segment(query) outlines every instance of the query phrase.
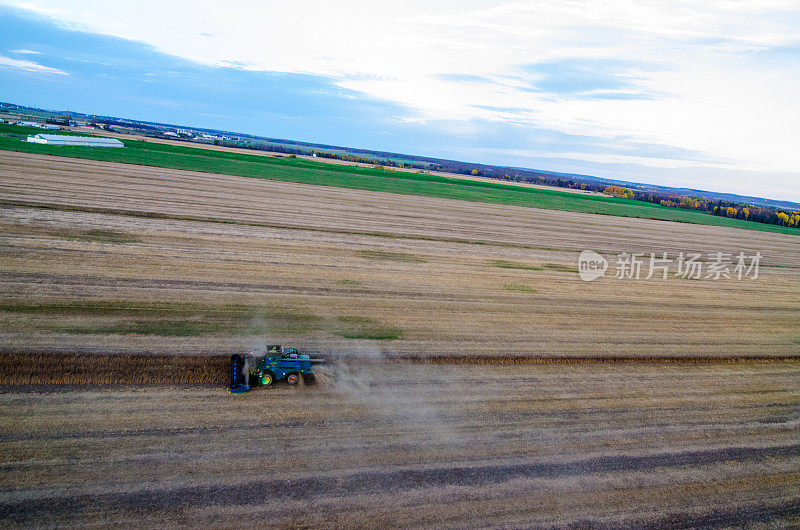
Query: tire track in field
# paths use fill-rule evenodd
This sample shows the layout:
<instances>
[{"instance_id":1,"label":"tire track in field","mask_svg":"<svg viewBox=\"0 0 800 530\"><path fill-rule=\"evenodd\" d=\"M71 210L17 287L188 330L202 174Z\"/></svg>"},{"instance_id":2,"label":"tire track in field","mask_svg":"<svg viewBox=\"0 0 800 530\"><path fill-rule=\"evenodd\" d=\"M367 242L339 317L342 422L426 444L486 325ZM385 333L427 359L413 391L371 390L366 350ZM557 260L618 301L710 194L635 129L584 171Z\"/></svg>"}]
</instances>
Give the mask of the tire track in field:
<instances>
[{"instance_id":1,"label":"tire track in field","mask_svg":"<svg viewBox=\"0 0 800 530\"><path fill-rule=\"evenodd\" d=\"M666 528L676 529L719 528L739 527L744 524L766 523L800 516L800 497L788 501L772 504L757 503L726 509L718 509L702 514L690 512L683 512L673 513L663 517L642 521L619 523L612 525L604 521L581 520L568 525L567 528L585 529L600 528L608 528L612 526L621 526L634 530L656 530Z\"/></svg>"},{"instance_id":2,"label":"tire track in field","mask_svg":"<svg viewBox=\"0 0 800 530\"><path fill-rule=\"evenodd\" d=\"M270 480L255 480L237 484L213 484L138 491L56 496L13 502L0 502L0 520L8 524L40 524L52 517L68 515L73 518L82 513L100 510L106 512L123 511L146 512L177 510L185 508L245 504L256 498L261 502L280 501L295 498L309 499L326 496L343 497L369 493L396 494L407 490L453 486L468 487L487 487L518 479L559 478L597 473L617 473L689 466L694 467L729 462L762 461L775 458L792 459L800 457L800 444L765 447L729 447L707 450L634 456L622 455L597 457L579 461L470 465L457 465L437 468L358 472L344 475ZM699 515L673 515L651 522L642 522L640 528L711 526L722 526L740 521L751 513L765 521L776 518L800 515L800 504L788 502L768 509L742 508L712 512ZM581 527L594 525L578 522Z\"/></svg>"}]
</instances>

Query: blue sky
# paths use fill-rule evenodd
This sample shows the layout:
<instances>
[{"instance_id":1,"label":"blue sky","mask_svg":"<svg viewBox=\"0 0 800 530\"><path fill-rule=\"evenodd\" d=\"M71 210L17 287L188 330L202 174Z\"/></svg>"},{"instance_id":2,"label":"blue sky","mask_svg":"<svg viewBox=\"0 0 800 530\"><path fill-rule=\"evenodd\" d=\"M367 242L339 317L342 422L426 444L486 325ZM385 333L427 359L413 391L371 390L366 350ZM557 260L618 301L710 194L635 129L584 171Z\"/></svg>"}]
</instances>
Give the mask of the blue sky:
<instances>
[{"instance_id":1,"label":"blue sky","mask_svg":"<svg viewBox=\"0 0 800 530\"><path fill-rule=\"evenodd\" d=\"M207 66L157 52L147 45L118 38L68 30L31 16L5 9L0 12L0 55L45 65L64 74L18 68L4 68L2 75L2 100L32 106L236 131L321 142L341 139L341 143L357 145L376 140L365 133L375 121L386 121L400 111L395 104L374 100L338 87L323 77L304 74L248 71L230 67Z\"/></svg>"},{"instance_id":2,"label":"blue sky","mask_svg":"<svg viewBox=\"0 0 800 530\"><path fill-rule=\"evenodd\" d=\"M0 100L33 106L229 130L283 138L576 173L800 201L800 173L796 164L800 133L800 104L796 95L800 74L800 8L793 2L623 2L435 2L354 2L240 3L235 10L218 2L131 2L0 0Z\"/></svg>"}]
</instances>

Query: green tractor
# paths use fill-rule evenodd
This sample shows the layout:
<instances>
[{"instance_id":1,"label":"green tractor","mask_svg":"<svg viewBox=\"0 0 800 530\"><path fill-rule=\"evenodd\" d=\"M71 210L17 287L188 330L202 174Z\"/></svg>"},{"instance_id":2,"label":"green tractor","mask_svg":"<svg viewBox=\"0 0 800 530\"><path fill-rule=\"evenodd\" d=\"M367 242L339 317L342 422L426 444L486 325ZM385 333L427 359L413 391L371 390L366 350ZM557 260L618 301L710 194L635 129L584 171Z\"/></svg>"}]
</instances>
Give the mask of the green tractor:
<instances>
[{"instance_id":1,"label":"green tractor","mask_svg":"<svg viewBox=\"0 0 800 530\"><path fill-rule=\"evenodd\" d=\"M297 385L302 377L307 382L313 381L315 374L313 366L326 363L325 359L312 358L306 354L300 354L296 349L290 348L285 349L279 345L268 346L265 354L259 355L253 353L245 355L235 354L231 355L229 370L229 393L236 393L248 392L252 386L269 386L278 381L284 380L290 385Z\"/></svg>"}]
</instances>

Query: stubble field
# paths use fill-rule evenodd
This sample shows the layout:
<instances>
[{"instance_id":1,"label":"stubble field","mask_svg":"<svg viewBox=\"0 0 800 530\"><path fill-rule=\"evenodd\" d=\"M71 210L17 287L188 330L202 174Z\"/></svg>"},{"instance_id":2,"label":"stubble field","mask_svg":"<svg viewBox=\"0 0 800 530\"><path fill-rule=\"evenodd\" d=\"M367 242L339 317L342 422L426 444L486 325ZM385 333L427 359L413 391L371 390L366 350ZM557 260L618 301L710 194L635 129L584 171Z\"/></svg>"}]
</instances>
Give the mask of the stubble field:
<instances>
[{"instance_id":1,"label":"stubble field","mask_svg":"<svg viewBox=\"0 0 800 530\"><path fill-rule=\"evenodd\" d=\"M800 465L800 347L800 242L791 235L391 194L146 167L2 152L0 156L0 274L0 343L3 347L0 518L6 524L232 525L251 524L396 526L555 525L728 526L744 522L798 525ZM180 368L196 370L196 362L169 364L178 384L101 380L69 385L25 377L52 357L54 366L73 355L114 354L140 362L147 355L215 356L263 347L267 343L283 343L336 358L314 387L278 387L231 397L200 368L196 380L178 377ZM595 249L613 262L619 252L762 253L758 279L579 280L575 269L579 251ZM573 358L582 364L489 365L491 359L564 360ZM424 360L479 361L484 364L424 364ZM36 368L13 360L36 354ZM597 362L634 358L650 362L615 364ZM654 363L682 358L710 363Z\"/></svg>"},{"instance_id":2,"label":"stubble field","mask_svg":"<svg viewBox=\"0 0 800 530\"><path fill-rule=\"evenodd\" d=\"M380 363L339 364L314 387L277 386L234 398L214 385L9 389L1 394L3 474L0 479L0 519L7 525L43 526L76 525L168 526L427 527L520 526L662 528L732 527L745 524L788 527L800 524L799 368L797 363L780 362L739 365L625 365L427 366Z\"/></svg>"},{"instance_id":3,"label":"stubble field","mask_svg":"<svg viewBox=\"0 0 800 530\"><path fill-rule=\"evenodd\" d=\"M664 356L797 355L800 350L800 240L792 236L713 227L406 196L3 152L0 156L4 206L0 212L3 252L3 324L0 338L8 349L102 352L219 353L290 341L302 348L338 354L363 347L386 354ZM763 254L759 279L692 280L670 275L669 279L579 281L576 271L578 253L585 248L603 253L612 263L619 252L664 253L674 258L681 252Z\"/></svg>"}]
</instances>

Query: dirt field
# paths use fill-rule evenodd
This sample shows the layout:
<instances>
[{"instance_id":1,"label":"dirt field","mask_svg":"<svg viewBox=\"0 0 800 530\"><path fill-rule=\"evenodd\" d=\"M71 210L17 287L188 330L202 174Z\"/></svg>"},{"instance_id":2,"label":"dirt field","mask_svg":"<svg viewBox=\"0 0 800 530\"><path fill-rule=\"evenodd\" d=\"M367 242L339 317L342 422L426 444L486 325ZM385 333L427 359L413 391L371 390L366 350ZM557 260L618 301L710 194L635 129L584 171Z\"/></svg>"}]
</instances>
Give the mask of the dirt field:
<instances>
[{"instance_id":1,"label":"dirt field","mask_svg":"<svg viewBox=\"0 0 800 530\"><path fill-rule=\"evenodd\" d=\"M0 212L4 306L0 323L0 341L6 349L32 351L216 353L255 348L267 343L291 343L310 350L339 353L351 352L526 355L662 356L800 355L800 240L792 236L713 227L406 196L3 152L0 156L3 207ZM577 253L585 248L603 252L612 261L618 252L703 252L763 254L758 280L620 280L605 278L588 284L577 279ZM107 309L107 301L138 303L136 308ZM68 307L74 301L95 302L91 307Z\"/></svg>"},{"instance_id":2,"label":"dirt field","mask_svg":"<svg viewBox=\"0 0 800 530\"><path fill-rule=\"evenodd\" d=\"M395 195L0 151L0 526L208 526L277 525L301 527L663 527L800 526L800 240L793 236L724 228ZM620 279L579 280L576 270L578 253L588 248L613 261L619 252L762 253L760 275L756 280ZM224 370L218 355L264 347L268 343L290 345L336 357L313 387L276 386L233 397L212 380ZM494 361L556 362L560 364L490 364Z\"/></svg>"},{"instance_id":3,"label":"dirt field","mask_svg":"<svg viewBox=\"0 0 800 530\"><path fill-rule=\"evenodd\" d=\"M315 387L276 387L231 397L217 387L15 388L0 394L2 473L0 477L0 520L9 525L233 526L260 524L295 526L427 527L524 526L726 527L744 524L789 527L800 523L800 364L775 362L730 366L657 365L481 366L425 366L375 363L368 365L339 365Z\"/></svg>"}]
</instances>

